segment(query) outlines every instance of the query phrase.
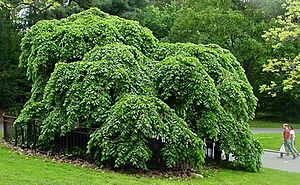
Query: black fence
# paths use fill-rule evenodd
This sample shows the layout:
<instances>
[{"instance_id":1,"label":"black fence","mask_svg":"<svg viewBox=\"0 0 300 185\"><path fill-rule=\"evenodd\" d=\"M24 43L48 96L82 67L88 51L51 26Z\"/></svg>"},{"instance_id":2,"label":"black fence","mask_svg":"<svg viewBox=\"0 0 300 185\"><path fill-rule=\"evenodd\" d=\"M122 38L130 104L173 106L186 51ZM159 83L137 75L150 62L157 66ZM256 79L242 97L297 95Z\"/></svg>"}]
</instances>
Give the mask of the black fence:
<instances>
[{"instance_id":1,"label":"black fence","mask_svg":"<svg viewBox=\"0 0 300 185\"><path fill-rule=\"evenodd\" d=\"M16 120L16 117L9 115L3 114L3 122L4 140L12 144L26 148L37 149L43 148L48 151L51 151L58 154L71 154L81 158L86 158L87 144L89 140L92 133L95 132L96 128L89 128L83 127L77 128L73 131L63 136L57 136L55 140L47 149L45 146L41 147L38 140L40 133L41 129L40 121L35 120L29 124L20 126L21 125L14 125L14 121ZM204 148L204 152L206 156L206 160L221 161L221 151L219 147L219 143L209 139L205 139L206 147ZM185 169L190 169L191 167L183 161L174 168ZM161 160L158 153L157 156L153 158L152 164L160 164ZM155 151L158 146L151 145Z\"/></svg>"},{"instance_id":2,"label":"black fence","mask_svg":"<svg viewBox=\"0 0 300 185\"><path fill-rule=\"evenodd\" d=\"M220 147L220 142L216 141L212 139L206 139L204 140L206 145L204 149L205 157L206 155L206 160L212 160L216 162L221 162L222 160L222 156L221 158L222 152L222 151Z\"/></svg>"},{"instance_id":3,"label":"black fence","mask_svg":"<svg viewBox=\"0 0 300 185\"><path fill-rule=\"evenodd\" d=\"M90 136L96 129L97 128L93 128L79 127L81 128L77 128L73 131L71 133L67 133L66 135L58 137L56 137L56 140L54 144L56 152L58 153L67 152L72 152L78 156L82 158L83 158L87 157L85 156L87 149L87 145L90 138Z\"/></svg>"},{"instance_id":4,"label":"black fence","mask_svg":"<svg viewBox=\"0 0 300 185\"><path fill-rule=\"evenodd\" d=\"M16 137L15 131L13 126L14 120L15 122L16 117L8 115L6 115L5 113L1 116L3 116L3 135L4 133L3 137L5 141L9 142L13 142L15 139L15 135Z\"/></svg>"},{"instance_id":5,"label":"black fence","mask_svg":"<svg viewBox=\"0 0 300 185\"><path fill-rule=\"evenodd\" d=\"M25 148L36 149L40 148L39 139L41 125L39 120L35 120L29 124L23 125L22 126L18 125L14 125L14 121L16 120L16 117L7 114L3 114L3 124L4 140L16 146L20 146ZM87 144L89 140L90 134L94 132L97 128L92 128L80 127L69 133L63 136L57 136L55 140L52 144L47 150L50 150L56 153L71 152L76 152L79 157L84 157L87 149Z\"/></svg>"}]
</instances>

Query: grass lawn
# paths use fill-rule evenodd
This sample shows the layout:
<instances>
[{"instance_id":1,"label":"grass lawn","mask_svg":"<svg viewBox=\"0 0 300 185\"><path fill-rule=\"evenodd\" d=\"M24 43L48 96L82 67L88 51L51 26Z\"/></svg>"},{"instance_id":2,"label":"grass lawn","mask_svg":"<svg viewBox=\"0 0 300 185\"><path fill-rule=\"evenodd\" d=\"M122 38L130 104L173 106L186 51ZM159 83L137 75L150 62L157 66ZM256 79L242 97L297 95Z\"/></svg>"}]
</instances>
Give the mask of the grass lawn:
<instances>
[{"instance_id":1,"label":"grass lawn","mask_svg":"<svg viewBox=\"0 0 300 185\"><path fill-rule=\"evenodd\" d=\"M279 149L283 141L282 137L282 133L271 133L265 134L265 133L263 134L254 134L255 138L259 140L259 142L263 145L264 149L280 150ZM300 140L298 137L298 144L296 140L296 148L300 153Z\"/></svg>"},{"instance_id":2,"label":"grass lawn","mask_svg":"<svg viewBox=\"0 0 300 185\"><path fill-rule=\"evenodd\" d=\"M276 122L261 120L251 120L253 121L249 121L249 123L250 127L255 128L282 128L282 126L284 122ZM300 129L300 123L291 123L295 129Z\"/></svg>"},{"instance_id":3,"label":"grass lawn","mask_svg":"<svg viewBox=\"0 0 300 185\"><path fill-rule=\"evenodd\" d=\"M296 173L291 173L268 169L263 169L258 173L252 173L240 171L236 171L227 169L221 169L215 176L202 179L194 178L188 180L176 179L154 178L139 177L104 171L99 171L63 163L53 162L48 159L44 159L40 157L29 157L12 151L1 145L0 146L0 184L80 184L112 184L117 185L128 184L155 184L159 185L176 184L195 184L199 185L204 184L222 184L226 185L251 184L255 185L260 184L285 184L287 179L291 179L295 182L300 182L300 175Z\"/></svg>"}]
</instances>

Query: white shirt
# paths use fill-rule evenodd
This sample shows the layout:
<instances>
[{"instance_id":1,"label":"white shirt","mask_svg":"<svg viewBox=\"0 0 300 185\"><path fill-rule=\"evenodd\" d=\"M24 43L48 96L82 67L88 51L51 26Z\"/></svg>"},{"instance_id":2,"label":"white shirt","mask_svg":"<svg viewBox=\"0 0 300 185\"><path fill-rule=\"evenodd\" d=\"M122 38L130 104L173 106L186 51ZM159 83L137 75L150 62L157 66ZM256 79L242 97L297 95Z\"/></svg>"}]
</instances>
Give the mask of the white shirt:
<instances>
[{"instance_id":1,"label":"white shirt","mask_svg":"<svg viewBox=\"0 0 300 185\"><path fill-rule=\"evenodd\" d=\"M294 141L295 139L295 134L294 130L290 130L291 140Z\"/></svg>"}]
</instances>

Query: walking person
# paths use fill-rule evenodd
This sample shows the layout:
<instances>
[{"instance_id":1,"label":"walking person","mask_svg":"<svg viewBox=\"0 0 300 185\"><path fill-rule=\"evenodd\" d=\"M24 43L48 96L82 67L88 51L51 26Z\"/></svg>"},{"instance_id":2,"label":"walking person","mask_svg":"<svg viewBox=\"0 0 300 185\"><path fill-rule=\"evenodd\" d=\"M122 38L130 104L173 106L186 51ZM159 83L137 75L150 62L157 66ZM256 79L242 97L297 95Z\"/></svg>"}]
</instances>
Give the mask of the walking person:
<instances>
[{"instance_id":1,"label":"walking person","mask_svg":"<svg viewBox=\"0 0 300 185\"><path fill-rule=\"evenodd\" d=\"M296 137L295 132L292 126L290 125L289 124L290 133L291 147L294 152L298 157L299 155L299 153L295 147L295 141Z\"/></svg>"},{"instance_id":2,"label":"walking person","mask_svg":"<svg viewBox=\"0 0 300 185\"><path fill-rule=\"evenodd\" d=\"M288 151L292 153L293 157L294 160L296 157L296 155L292 148L291 144L290 135L289 125L286 123L284 124L283 125L284 130L283 135L283 142L285 146L288 150ZM283 158L283 153L280 153L280 157Z\"/></svg>"}]
</instances>

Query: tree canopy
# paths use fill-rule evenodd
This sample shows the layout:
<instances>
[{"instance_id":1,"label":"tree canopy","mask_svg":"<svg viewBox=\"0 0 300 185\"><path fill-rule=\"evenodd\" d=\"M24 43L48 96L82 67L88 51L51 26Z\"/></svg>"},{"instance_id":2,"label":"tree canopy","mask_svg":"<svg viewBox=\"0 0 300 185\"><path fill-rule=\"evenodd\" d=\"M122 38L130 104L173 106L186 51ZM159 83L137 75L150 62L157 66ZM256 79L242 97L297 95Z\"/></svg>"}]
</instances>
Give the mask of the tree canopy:
<instances>
[{"instance_id":1,"label":"tree canopy","mask_svg":"<svg viewBox=\"0 0 300 185\"><path fill-rule=\"evenodd\" d=\"M20 110L16 108L23 106L25 102L26 96L26 92L31 90L26 80L25 74L24 70L19 70L18 66L20 51L20 45L22 34L14 29L14 22L10 19L10 15L9 10L3 8L0 12L0 64L0 107L10 107L11 109L10 111L13 113L20 111Z\"/></svg>"},{"instance_id":2,"label":"tree canopy","mask_svg":"<svg viewBox=\"0 0 300 185\"><path fill-rule=\"evenodd\" d=\"M218 140L226 154L232 153L235 157L237 163L242 164L248 171L257 171L261 164L262 147L253 137L247 122L253 118L256 105L256 99L240 64L230 52L215 45L178 44L160 43L148 29L140 26L138 22L127 20L106 14L95 8L88 10L61 20L41 21L34 25L25 35L21 43L22 53L20 59L20 66L26 69L28 78L32 81L32 95L16 121L16 125L25 129L37 119L41 121L39 143L42 148L51 147L51 143L55 138L71 132L81 126L92 128L98 128L91 136L88 146L88 152L100 166L107 162L114 167L131 166L144 169L149 167L148 161L158 154L162 158L161 165L171 168L184 161L193 166L200 166L204 162L203 139L208 138ZM30 136L26 136L28 140L30 146Z\"/></svg>"},{"instance_id":3,"label":"tree canopy","mask_svg":"<svg viewBox=\"0 0 300 185\"><path fill-rule=\"evenodd\" d=\"M272 28L267 31L263 36L267 42L268 42L272 45L273 51L275 58L269 59L267 64L264 65L264 71L272 74L272 80L269 84L265 84L261 86L260 91L266 91L274 97L279 93L283 91L291 93L295 98L299 98L299 82L300 78L299 74L300 66L300 25L300 2L296 0L288 0L286 6L286 11L284 15L278 17L277 22L279 27Z\"/></svg>"},{"instance_id":4,"label":"tree canopy","mask_svg":"<svg viewBox=\"0 0 300 185\"><path fill-rule=\"evenodd\" d=\"M231 51L242 65L259 103L256 112L260 115L271 114L273 118L282 115L279 119L283 120L296 121L298 112L296 107L300 107L300 102L296 98L296 87L291 91L287 89L283 90L280 80L277 76L283 76L287 74L278 72L275 76L273 73L262 73L263 65L270 59L280 58L278 52L283 51L282 47L275 50L271 48L272 42L269 40L266 42L261 36L268 29L281 27L281 23L275 22L275 18L279 15L283 15L288 10L281 5L287 0L253 0L249 1L231 0L205 0L201 1L189 0L185 1L179 0L143 0L139 1L135 0L107 0L103 1L95 0L4 0L0 0L1 15L0 20L2 27L0 27L1 32L0 39L3 46L0 55L1 64L0 71L3 75L0 76L0 80L2 84L0 99L0 107L14 114L18 115L23 104L30 95L30 90L23 71L17 69L18 58L21 52L18 46L23 35L33 25L40 20L62 19L72 14L83 11L93 6L95 6L107 13L139 21L141 25L147 27L152 31L154 36L163 42L189 42L197 44L216 44ZM266 93L260 93L260 85L268 83L273 80L277 85L274 91L266 91L273 95L276 91L276 98L272 98Z\"/></svg>"},{"instance_id":5,"label":"tree canopy","mask_svg":"<svg viewBox=\"0 0 300 185\"><path fill-rule=\"evenodd\" d=\"M285 0L253 0L249 1L231 0L215 0L205 1L186 0L181 6L173 22L168 24L172 25L170 31L166 34L169 42L189 42L197 44L216 44L231 51L243 67L250 83L253 87L255 95L258 99L258 105L257 113L264 113L262 115L269 115L273 118L283 120L296 121L298 112L294 109L300 103L287 93L277 91L277 96L276 100L265 93L261 93L259 89L262 84L267 84L275 78L281 78L281 74L276 76L262 72L264 63L265 65L268 59L273 58L277 58L278 54L271 49L272 42L266 42L262 36L268 29L279 27L279 22L274 21L276 17L284 14L285 10L281 7ZM150 20L146 25L151 28ZM278 48L277 52L284 51Z\"/></svg>"}]
</instances>

